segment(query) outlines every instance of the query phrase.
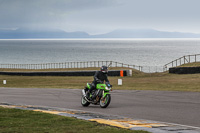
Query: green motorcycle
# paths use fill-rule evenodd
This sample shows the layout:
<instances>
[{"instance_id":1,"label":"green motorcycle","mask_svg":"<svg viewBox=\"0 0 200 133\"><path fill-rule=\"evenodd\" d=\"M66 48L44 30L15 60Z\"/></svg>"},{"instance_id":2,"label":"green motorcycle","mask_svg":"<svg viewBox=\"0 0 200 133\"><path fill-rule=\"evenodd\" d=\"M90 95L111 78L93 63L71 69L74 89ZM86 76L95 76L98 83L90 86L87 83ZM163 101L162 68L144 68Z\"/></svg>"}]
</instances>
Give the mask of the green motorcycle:
<instances>
[{"instance_id":1,"label":"green motorcycle","mask_svg":"<svg viewBox=\"0 0 200 133\"><path fill-rule=\"evenodd\" d=\"M110 97L109 91L111 91L112 85L108 84L109 83L104 84L100 83L96 85L96 90L95 88L92 92L92 94L90 94L90 98L91 97L94 95L96 96L93 100L89 100L86 96L86 94L89 90L91 88L91 84L89 83L87 83L87 87L86 85L85 89L82 90L82 95L83 93L81 100L81 102L82 106L86 107L90 105L90 104L99 105L100 105L101 108L105 108L109 105L111 100L111 95Z\"/></svg>"}]
</instances>

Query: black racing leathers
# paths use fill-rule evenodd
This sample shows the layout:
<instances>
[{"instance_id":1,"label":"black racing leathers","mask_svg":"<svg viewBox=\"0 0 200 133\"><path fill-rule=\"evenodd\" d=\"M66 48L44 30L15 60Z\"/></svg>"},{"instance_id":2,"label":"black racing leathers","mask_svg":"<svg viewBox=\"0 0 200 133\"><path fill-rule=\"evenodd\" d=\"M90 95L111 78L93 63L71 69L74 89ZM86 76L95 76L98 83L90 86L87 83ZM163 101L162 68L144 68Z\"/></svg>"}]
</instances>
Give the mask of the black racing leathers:
<instances>
[{"instance_id":1,"label":"black racing leathers","mask_svg":"<svg viewBox=\"0 0 200 133\"><path fill-rule=\"evenodd\" d=\"M101 83L103 83L105 80L105 82L109 82L107 75L107 74L104 73L100 71L96 71L96 72L94 76L94 81L92 83L91 87L89 91L90 91L90 93L96 88L96 84Z\"/></svg>"}]
</instances>

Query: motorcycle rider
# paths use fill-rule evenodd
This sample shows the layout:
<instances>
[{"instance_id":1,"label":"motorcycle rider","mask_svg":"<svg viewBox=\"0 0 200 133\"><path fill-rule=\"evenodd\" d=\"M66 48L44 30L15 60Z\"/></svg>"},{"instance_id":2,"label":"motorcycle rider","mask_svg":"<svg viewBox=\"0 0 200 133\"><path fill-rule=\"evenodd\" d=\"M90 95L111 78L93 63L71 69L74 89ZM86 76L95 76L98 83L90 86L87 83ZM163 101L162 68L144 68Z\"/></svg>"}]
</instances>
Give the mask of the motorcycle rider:
<instances>
[{"instance_id":1,"label":"motorcycle rider","mask_svg":"<svg viewBox=\"0 0 200 133\"><path fill-rule=\"evenodd\" d=\"M91 85L91 87L89 91L86 95L86 97L90 100L92 100L97 96L93 95L92 98L90 98L90 94L92 94L92 92L95 88L96 90L96 85L99 83L104 83L104 80L108 85L109 83L109 81L107 75L108 71L108 67L106 66L102 66L100 69L100 71L96 71L95 75L94 76L94 80Z\"/></svg>"}]
</instances>

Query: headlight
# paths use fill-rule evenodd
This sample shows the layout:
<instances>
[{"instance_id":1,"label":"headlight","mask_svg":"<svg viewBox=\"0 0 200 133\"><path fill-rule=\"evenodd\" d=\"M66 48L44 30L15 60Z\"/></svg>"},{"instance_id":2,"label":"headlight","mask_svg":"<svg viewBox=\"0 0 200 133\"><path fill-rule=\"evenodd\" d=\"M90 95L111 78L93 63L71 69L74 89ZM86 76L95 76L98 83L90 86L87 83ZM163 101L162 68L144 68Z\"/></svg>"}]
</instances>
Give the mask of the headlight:
<instances>
[{"instance_id":1,"label":"headlight","mask_svg":"<svg viewBox=\"0 0 200 133\"><path fill-rule=\"evenodd\" d=\"M112 88L105 87L106 90L110 90Z\"/></svg>"}]
</instances>

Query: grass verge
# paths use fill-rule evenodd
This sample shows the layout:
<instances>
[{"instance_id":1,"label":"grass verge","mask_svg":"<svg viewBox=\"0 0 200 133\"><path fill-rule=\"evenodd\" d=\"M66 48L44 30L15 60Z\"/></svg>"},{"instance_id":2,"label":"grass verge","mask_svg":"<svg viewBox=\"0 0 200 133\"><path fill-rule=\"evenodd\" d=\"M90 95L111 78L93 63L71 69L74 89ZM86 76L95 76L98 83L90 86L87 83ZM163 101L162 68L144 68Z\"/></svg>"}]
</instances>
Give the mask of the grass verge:
<instances>
[{"instance_id":1,"label":"grass verge","mask_svg":"<svg viewBox=\"0 0 200 133\"><path fill-rule=\"evenodd\" d=\"M144 73L134 70L133 71L133 75L132 77L109 77L109 81L113 86L113 90L117 89L124 90L146 90L177 91L185 91L200 92L200 74L169 74L168 72L162 73ZM0 87L6 87L27 88L68 88L72 89L74 88L79 89L83 89L87 82L92 82L93 80L93 76L83 76L85 77L78 76L80 77L74 76L14 76L0 75ZM118 86L118 79L120 78L124 81L122 86ZM69 71L83 70L83 69L65 69ZM85 70L96 70L99 68L90 68L88 69L84 69ZM3 80L7 81L7 85L3 85ZM60 69L56 71L65 71L62 69ZM117 68L112 68L109 70L114 70ZM122 69L124 68L118 68L118 70ZM15 70L9 70L12 71L17 71Z\"/></svg>"},{"instance_id":2,"label":"grass verge","mask_svg":"<svg viewBox=\"0 0 200 133\"><path fill-rule=\"evenodd\" d=\"M184 64L178 67L200 67L200 62L193 62L195 63L190 63Z\"/></svg>"},{"instance_id":3,"label":"grass verge","mask_svg":"<svg viewBox=\"0 0 200 133\"><path fill-rule=\"evenodd\" d=\"M35 132L40 133L38 132L45 133L43 132L56 133L54 132L61 133L106 133L147 133L149 132L143 131L135 131L124 129L109 126L100 124L95 122L91 122L74 118L61 116L50 114L26 110L12 109L4 108L0 107L0 132L25 132L23 133L31 132Z\"/></svg>"},{"instance_id":4,"label":"grass verge","mask_svg":"<svg viewBox=\"0 0 200 133\"><path fill-rule=\"evenodd\" d=\"M200 92L200 74L190 74L182 75L163 73L157 73L153 74L136 74L131 77L124 77L122 78L123 82L123 86L118 86L118 79L122 77L109 77L109 81L113 86L113 90L117 89L124 90L151 90L172 91L185 91ZM91 82L93 81L93 77L92 76L82 77L51 76L10 76L0 75L0 87L6 87L27 88L55 88L76 89L83 89L87 82ZM3 85L3 80L7 80L7 84Z\"/></svg>"}]
</instances>

